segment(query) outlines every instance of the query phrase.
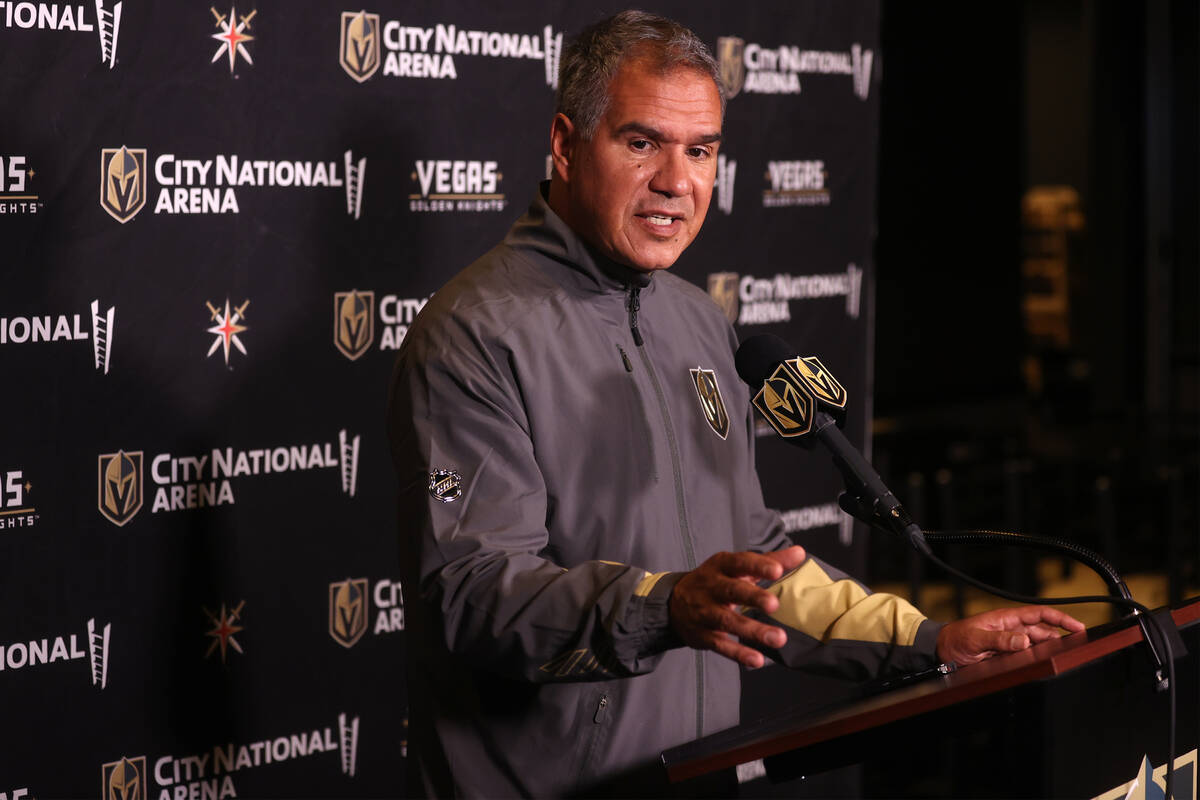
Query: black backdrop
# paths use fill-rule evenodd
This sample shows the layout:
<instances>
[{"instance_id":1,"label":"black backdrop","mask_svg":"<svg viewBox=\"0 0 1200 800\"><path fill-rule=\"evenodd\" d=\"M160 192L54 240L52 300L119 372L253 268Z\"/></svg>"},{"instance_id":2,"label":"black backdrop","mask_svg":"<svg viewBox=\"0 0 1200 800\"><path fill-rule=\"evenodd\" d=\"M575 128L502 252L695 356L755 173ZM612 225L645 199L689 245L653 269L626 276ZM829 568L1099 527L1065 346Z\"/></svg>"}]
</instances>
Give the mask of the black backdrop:
<instances>
[{"instance_id":1,"label":"black backdrop","mask_svg":"<svg viewBox=\"0 0 1200 800\"><path fill-rule=\"evenodd\" d=\"M94 0L90 4L0 2L0 351L4 420L0 442L0 797L396 796L401 790L407 736L393 479L384 432L385 395L395 347L425 298L503 235L546 173L554 68L563 36L620 7L573 10L556 3L379 2L365 10L312 2L176 3ZM851 392L849 433L862 444L870 411L872 262L879 83L878 4L776 1L751 4L644 3L691 26L720 54L731 85L719 179L705 231L674 269L712 293L745 335L773 331L823 359ZM785 510L796 539L840 566L862 570L865 549L834 505L840 483L821 458L760 438L760 470L768 503ZM804 683L768 670L756 676L799 694Z\"/></svg>"}]
</instances>

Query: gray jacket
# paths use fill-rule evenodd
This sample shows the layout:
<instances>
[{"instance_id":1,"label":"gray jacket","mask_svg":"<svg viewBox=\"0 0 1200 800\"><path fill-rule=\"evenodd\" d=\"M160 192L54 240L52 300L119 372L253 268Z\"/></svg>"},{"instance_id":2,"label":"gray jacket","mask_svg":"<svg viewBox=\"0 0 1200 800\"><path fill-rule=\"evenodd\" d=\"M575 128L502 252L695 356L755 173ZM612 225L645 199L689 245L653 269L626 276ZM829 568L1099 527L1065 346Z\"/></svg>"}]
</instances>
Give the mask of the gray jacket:
<instances>
[{"instance_id":1,"label":"gray jacket","mask_svg":"<svg viewBox=\"0 0 1200 800\"><path fill-rule=\"evenodd\" d=\"M438 796L555 796L587 791L603 782L642 779L662 750L739 723L738 666L720 656L683 647L668 625L667 600L679 576L719 550L775 550L790 544L776 513L765 508L755 470L748 394L734 371L735 334L707 294L669 273L641 274L596 255L551 211L540 193L504 241L438 290L411 327L399 353L389 406L389 432L399 479L399 504L408 632L410 789ZM779 618L791 631L789 663L877 674L886 664L906 669L931 663L933 627L901 599L873 595L815 558L786 594L805 605Z\"/></svg>"}]
</instances>

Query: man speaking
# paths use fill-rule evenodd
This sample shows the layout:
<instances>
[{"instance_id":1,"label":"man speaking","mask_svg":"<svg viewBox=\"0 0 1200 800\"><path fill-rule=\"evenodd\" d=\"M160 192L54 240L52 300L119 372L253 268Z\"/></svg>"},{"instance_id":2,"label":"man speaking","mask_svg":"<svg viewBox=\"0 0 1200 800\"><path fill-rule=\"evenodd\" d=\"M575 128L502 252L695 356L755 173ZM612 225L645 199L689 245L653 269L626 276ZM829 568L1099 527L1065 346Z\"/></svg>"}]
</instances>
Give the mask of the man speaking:
<instances>
[{"instance_id":1,"label":"man speaking","mask_svg":"<svg viewBox=\"0 0 1200 800\"><path fill-rule=\"evenodd\" d=\"M662 750L739 723L739 663L753 668L785 645L785 631L736 613L739 606L778 612L780 600L756 584L798 567L788 617L791 636L806 640L802 664L864 677L1018 649L1082 625L1054 610L1034 607L1001 611L941 626L898 597L871 593L847 576L790 545L778 514L765 508L755 470L748 397L733 365L737 339L724 315L703 291L667 272L704 224L714 181L724 113L718 67L703 42L672 20L626 11L585 30L564 50L550 140L554 174L502 242L436 292L409 331L399 354L390 398L389 430L400 487L400 528L409 637L409 791L432 796L554 796L608 792L643 796L658 790L655 764Z\"/></svg>"}]
</instances>

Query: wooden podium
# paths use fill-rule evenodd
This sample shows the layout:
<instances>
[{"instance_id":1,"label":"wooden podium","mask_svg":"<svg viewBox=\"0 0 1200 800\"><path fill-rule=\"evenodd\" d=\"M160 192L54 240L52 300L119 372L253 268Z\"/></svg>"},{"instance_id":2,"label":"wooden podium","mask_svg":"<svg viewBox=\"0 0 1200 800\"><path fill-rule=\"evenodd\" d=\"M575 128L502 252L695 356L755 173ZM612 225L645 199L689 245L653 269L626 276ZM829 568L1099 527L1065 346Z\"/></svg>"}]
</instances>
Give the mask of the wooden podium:
<instances>
[{"instance_id":1,"label":"wooden podium","mask_svg":"<svg viewBox=\"0 0 1200 800\"><path fill-rule=\"evenodd\" d=\"M1169 714L1168 693L1155 691L1152 663L1139 626L1123 620L897 688L865 687L862 698L802 715L782 713L733 728L664 752L663 762L671 782L682 782L762 758L771 781L786 780L852 764L864 766L863 794L869 797L1094 797L1136 777L1144 754L1157 766L1166 761ZM1177 701L1176 756L1196 749L1200 640L1200 599L1193 598L1170 611L1188 652L1175 660ZM1195 764L1176 773L1175 797L1195 799Z\"/></svg>"}]
</instances>

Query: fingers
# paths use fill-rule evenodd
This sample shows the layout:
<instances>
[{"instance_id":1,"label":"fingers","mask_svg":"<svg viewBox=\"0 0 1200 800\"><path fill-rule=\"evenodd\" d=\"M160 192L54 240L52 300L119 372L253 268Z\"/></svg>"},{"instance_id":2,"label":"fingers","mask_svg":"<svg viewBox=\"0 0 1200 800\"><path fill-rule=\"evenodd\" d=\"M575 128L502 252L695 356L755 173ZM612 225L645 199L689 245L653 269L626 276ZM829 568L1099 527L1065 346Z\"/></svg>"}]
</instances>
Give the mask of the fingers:
<instances>
[{"instance_id":1,"label":"fingers","mask_svg":"<svg viewBox=\"0 0 1200 800\"><path fill-rule=\"evenodd\" d=\"M775 580L782 576L785 570L781 562L770 555L748 552L726 553L715 554L705 564L709 563L723 574L732 578L738 578L748 576L756 580L766 579Z\"/></svg>"},{"instance_id":2,"label":"fingers","mask_svg":"<svg viewBox=\"0 0 1200 800\"><path fill-rule=\"evenodd\" d=\"M781 566L784 572L794 568L803 563L806 558L806 553L803 548L797 545L794 545L786 549L763 554L768 558L776 560Z\"/></svg>"},{"instance_id":3,"label":"fingers","mask_svg":"<svg viewBox=\"0 0 1200 800\"><path fill-rule=\"evenodd\" d=\"M1028 625L1040 623L1045 623L1065 629L1072 632L1078 632L1084 630L1086 626L1081 622L1062 611L1056 608L1048 606L1026 606L1016 609L1022 622Z\"/></svg>"}]
</instances>

